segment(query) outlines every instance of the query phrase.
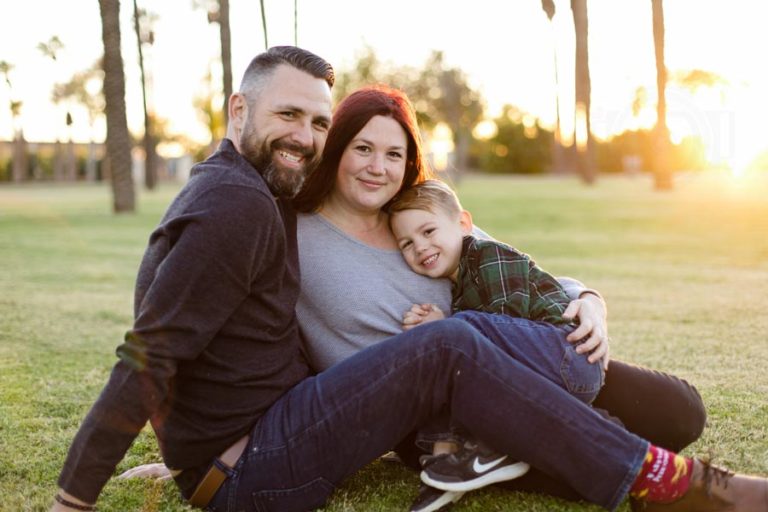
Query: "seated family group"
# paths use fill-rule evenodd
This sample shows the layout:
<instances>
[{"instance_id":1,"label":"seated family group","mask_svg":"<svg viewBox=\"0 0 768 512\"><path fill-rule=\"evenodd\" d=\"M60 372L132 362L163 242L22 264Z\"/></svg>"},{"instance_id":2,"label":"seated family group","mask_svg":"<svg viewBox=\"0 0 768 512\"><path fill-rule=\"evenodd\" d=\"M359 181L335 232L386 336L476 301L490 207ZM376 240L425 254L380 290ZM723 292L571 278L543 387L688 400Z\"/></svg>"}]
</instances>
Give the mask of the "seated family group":
<instances>
[{"instance_id":1,"label":"seated family group","mask_svg":"<svg viewBox=\"0 0 768 512\"><path fill-rule=\"evenodd\" d=\"M227 136L213 155L197 165L150 238L136 281L134 324L117 350L119 358L101 395L84 420L70 448L51 510L92 510L100 492L147 421L152 423L167 470L190 505L211 510L304 511L322 507L342 481L390 449L396 451L402 462L420 472L421 487L414 491L413 511L426 512L447 508L471 490L490 485L590 502L612 511L629 498L633 510L768 512L768 479L732 473L677 453L700 437L707 414L695 387L673 376L610 359L605 304L599 293L572 279L552 277L524 253L494 239L477 227L450 187L433 176L426 161L413 106L402 92L382 85L363 88L347 96L332 113L333 68L323 59L298 47L275 47L253 58L229 104ZM133 469L132 474L158 473L158 465Z\"/></svg>"}]
</instances>

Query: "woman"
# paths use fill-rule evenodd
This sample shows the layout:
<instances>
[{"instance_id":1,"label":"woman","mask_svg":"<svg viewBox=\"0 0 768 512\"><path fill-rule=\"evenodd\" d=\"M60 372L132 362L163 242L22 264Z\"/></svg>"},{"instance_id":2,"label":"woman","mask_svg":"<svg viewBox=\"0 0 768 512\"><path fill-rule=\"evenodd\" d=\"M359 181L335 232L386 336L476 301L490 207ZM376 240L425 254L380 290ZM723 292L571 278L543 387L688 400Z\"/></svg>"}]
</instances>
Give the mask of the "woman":
<instances>
[{"instance_id":1,"label":"woman","mask_svg":"<svg viewBox=\"0 0 768 512\"><path fill-rule=\"evenodd\" d=\"M297 219L301 275L301 294L297 308L298 317L307 345L308 357L317 370L321 371L361 349L400 332L402 316L414 303L434 302L445 311L450 311L450 284L416 275L405 265L389 227L385 206L399 191L432 177L423 159L419 133L412 107L402 92L382 87L360 90L350 95L337 107L320 165L307 179L295 202L297 210L304 213ZM613 360L607 374L606 383L593 405L624 424L627 429L656 444L678 452L701 435L706 417L702 401L695 388L678 378ZM592 351L596 359L608 351L603 299L570 282L567 288L573 300L567 313L579 316L581 327L572 337L572 342L591 334L583 349ZM573 499L580 497L567 487L535 470L527 475L504 485L513 489L537 491ZM405 440L399 451L408 464L418 467L412 440Z\"/></svg>"}]
</instances>

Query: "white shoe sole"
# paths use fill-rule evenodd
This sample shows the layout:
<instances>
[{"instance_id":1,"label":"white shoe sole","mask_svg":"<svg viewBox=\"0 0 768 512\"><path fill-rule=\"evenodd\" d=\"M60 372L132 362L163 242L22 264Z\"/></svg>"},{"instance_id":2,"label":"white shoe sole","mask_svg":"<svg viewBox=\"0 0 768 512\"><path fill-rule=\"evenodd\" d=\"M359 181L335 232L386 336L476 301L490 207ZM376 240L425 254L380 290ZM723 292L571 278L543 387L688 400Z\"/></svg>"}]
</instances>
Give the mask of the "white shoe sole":
<instances>
[{"instance_id":1,"label":"white shoe sole","mask_svg":"<svg viewBox=\"0 0 768 512\"><path fill-rule=\"evenodd\" d=\"M526 462L517 462L486 474L477 478L471 480L456 482L445 482L432 479L425 471L421 471L420 478L426 484L441 490L459 492L465 492L481 488L492 484L517 478L527 473L530 467Z\"/></svg>"},{"instance_id":2,"label":"white shoe sole","mask_svg":"<svg viewBox=\"0 0 768 512\"><path fill-rule=\"evenodd\" d=\"M424 508L418 509L417 512L433 512L437 511L442 507L447 505L451 503L455 503L461 499L465 493L463 492L458 492L446 491L442 496ZM410 512L414 512L415 509L411 509Z\"/></svg>"}]
</instances>

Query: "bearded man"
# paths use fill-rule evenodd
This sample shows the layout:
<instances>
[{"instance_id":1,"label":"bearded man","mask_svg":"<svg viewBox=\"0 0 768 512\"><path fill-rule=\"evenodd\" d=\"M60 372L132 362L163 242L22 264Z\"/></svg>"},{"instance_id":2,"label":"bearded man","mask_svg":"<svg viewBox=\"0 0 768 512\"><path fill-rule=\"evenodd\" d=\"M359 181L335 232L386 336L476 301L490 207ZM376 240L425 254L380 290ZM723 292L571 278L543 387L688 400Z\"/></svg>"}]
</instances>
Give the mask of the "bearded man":
<instances>
[{"instance_id":1,"label":"bearded man","mask_svg":"<svg viewBox=\"0 0 768 512\"><path fill-rule=\"evenodd\" d=\"M310 375L301 351L294 307L300 289L294 215L290 203L308 171L319 161L331 120L333 69L324 59L297 47L275 47L253 59L245 73L239 91L230 97L228 134L214 154L194 167L190 177L151 236L137 276L134 307L135 322L116 352L119 358L101 395L81 425L71 447L62 472L53 510L90 510L113 471L148 419L156 433L164 460L172 470L183 495L199 506L207 505L213 485L221 475L210 463L224 452L242 451L249 432L262 413L286 391Z\"/></svg>"}]
</instances>

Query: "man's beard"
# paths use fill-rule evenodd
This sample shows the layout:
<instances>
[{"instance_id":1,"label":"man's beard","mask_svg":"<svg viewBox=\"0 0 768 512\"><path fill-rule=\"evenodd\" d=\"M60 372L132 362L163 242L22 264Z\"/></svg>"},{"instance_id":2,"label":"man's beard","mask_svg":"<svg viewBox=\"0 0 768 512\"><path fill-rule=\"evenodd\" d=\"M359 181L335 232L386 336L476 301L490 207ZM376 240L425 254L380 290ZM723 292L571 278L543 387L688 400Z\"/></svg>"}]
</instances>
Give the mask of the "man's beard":
<instances>
[{"instance_id":1,"label":"man's beard","mask_svg":"<svg viewBox=\"0 0 768 512\"><path fill-rule=\"evenodd\" d=\"M290 198L294 197L301 187L307 174L317 166L320 157L311 149L280 140L274 141L269 145L266 140L261 139L250 123L246 123L240 138L240 148L244 158L260 172L273 195L277 197ZM303 158L304 164L298 169L290 169L282 167L275 163L272 156L273 152L278 150L284 150L292 154L300 154Z\"/></svg>"}]
</instances>

